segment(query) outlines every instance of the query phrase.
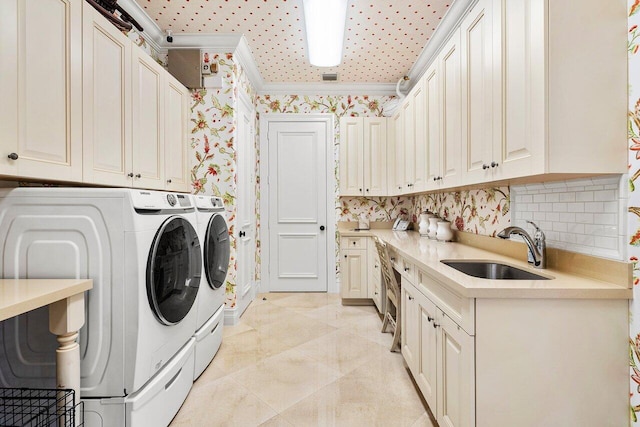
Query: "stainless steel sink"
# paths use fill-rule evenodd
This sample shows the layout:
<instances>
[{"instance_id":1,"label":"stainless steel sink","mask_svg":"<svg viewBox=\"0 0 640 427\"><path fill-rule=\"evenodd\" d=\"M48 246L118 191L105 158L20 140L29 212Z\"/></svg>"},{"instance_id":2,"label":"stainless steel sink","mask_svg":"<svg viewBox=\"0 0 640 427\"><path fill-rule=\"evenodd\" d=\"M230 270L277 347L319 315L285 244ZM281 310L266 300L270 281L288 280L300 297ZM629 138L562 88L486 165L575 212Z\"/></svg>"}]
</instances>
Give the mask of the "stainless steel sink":
<instances>
[{"instance_id":1,"label":"stainless steel sink","mask_svg":"<svg viewBox=\"0 0 640 427\"><path fill-rule=\"evenodd\" d=\"M470 276L487 279L498 280L549 280L549 278L524 270L508 265L496 262L488 261L463 261L443 260L442 263Z\"/></svg>"}]
</instances>

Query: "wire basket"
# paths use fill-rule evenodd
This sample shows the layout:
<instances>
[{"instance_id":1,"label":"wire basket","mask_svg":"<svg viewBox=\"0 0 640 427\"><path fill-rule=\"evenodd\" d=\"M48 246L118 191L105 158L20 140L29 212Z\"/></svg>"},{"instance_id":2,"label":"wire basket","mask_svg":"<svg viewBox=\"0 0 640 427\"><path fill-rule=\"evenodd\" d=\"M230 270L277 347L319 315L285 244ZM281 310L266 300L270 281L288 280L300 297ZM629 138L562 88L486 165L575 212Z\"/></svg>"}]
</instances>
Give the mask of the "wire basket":
<instances>
[{"instance_id":1,"label":"wire basket","mask_svg":"<svg viewBox=\"0 0 640 427\"><path fill-rule=\"evenodd\" d=\"M42 389L20 388L0 388L0 426L21 427L74 427L84 425L83 408L82 402L76 405L74 390L64 389Z\"/></svg>"}]
</instances>

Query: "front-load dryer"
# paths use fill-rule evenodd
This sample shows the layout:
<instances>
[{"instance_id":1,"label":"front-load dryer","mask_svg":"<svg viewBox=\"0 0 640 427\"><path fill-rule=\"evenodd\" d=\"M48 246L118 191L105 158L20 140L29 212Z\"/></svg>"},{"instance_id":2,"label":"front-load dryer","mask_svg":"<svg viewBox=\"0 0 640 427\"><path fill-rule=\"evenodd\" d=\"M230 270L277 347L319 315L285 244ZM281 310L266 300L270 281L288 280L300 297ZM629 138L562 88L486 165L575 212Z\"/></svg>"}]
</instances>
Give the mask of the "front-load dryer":
<instances>
[{"instance_id":1,"label":"front-load dryer","mask_svg":"<svg viewBox=\"0 0 640 427\"><path fill-rule=\"evenodd\" d=\"M198 234L202 243L203 253L203 267L206 284L201 285L197 300L197 329L194 336L196 339L194 381L198 378L206 368L214 357L220 347L222 340L224 318L225 282L229 266L230 252L230 239L229 230L225 218L225 207L222 199L218 197L206 196L192 196L195 202Z\"/></svg>"},{"instance_id":2,"label":"front-load dryer","mask_svg":"<svg viewBox=\"0 0 640 427\"><path fill-rule=\"evenodd\" d=\"M196 316L195 303L201 282L202 258L193 203L190 195L130 189L63 188L18 188L0 193L0 270L3 278L92 278L94 285L86 297L86 324L80 331L81 365L81 396L85 403L87 426L135 425L137 419L154 419L154 425L168 424L188 394L193 380ZM48 315L45 308L0 323L0 381L4 386L55 387L55 359L56 339L48 330Z\"/></svg>"}]
</instances>

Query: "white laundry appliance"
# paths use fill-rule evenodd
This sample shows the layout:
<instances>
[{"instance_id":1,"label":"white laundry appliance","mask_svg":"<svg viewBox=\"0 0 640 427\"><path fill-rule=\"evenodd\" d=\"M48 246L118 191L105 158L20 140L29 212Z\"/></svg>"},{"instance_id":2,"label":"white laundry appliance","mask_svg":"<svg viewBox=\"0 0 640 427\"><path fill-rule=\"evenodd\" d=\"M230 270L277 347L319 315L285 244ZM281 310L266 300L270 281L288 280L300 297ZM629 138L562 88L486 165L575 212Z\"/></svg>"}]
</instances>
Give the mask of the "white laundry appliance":
<instances>
[{"instance_id":1,"label":"white laundry appliance","mask_svg":"<svg viewBox=\"0 0 640 427\"><path fill-rule=\"evenodd\" d=\"M225 215L225 207L222 199L218 197L206 196L192 196L195 202L198 234L202 243L203 253L203 264L206 280L201 284L197 299L197 329L194 335L196 339L194 381L201 375L214 357L220 347L222 340L224 317L225 287L225 280L229 266L230 252L230 237Z\"/></svg>"},{"instance_id":2,"label":"white laundry appliance","mask_svg":"<svg viewBox=\"0 0 640 427\"><path fill-rule=\"evenodd\" d=\"M86 297L86 324L80 331L81 363L81 396L85 404L85 424L89 426L167 426L186 398L193 381L196 316L195 303L201 281L202 259L194 207L190 195L129 189L67 188L20 188L0 192L0 271L3 278L92 278L95 285ZM0 381L4 386L55 387L55 338L48 330L48 313L43 309L0 323Z\"/></svg>"}]
</instances>

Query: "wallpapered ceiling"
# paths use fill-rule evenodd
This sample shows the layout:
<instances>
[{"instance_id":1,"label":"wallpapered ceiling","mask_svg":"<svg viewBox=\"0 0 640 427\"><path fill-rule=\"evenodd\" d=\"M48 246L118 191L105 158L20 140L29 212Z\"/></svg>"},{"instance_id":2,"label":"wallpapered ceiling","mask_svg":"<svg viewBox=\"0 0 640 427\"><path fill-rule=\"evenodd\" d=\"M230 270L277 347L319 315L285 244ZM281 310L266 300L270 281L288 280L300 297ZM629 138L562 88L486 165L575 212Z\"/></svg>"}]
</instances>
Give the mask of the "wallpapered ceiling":
<instances>
[{"instance_id":1,"label":"wallpapered ceiling","mask_svg":"<svg viewBox=\"0 0 640 427\"><path fill-rule=\"evenodd\" d=\"M640 0L629 0L629 40L628 44L629 58L629 118L628 125L629 147L629 169L630 173L628 209L628 228L629 242L628 253L631 261L634 265L634 299L630 303L630 373L631 381L630 400L631 408L630 412L633 425L640 426L638 414L640 410L640 293L638 286L640 279L638 260L640 256L640 192L638 188L640 173L640 55L639 51L640 41Z\"/></svg>"}]
</instances>

